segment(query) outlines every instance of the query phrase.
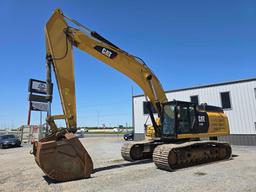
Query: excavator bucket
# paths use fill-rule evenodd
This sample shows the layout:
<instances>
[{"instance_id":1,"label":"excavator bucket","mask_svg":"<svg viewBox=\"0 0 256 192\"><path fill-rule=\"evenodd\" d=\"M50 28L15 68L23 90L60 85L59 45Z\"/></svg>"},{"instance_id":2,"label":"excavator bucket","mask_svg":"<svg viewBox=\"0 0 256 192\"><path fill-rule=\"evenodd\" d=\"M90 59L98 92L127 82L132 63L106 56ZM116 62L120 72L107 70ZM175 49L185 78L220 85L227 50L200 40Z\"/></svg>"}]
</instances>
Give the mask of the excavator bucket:
<instances>
[{"instance_id":1,"label":"excavator bucket","mask_svg":"<svg viewBox=\"0 0 256 192\"><path fill-rule=\"evenodd\" d=\"M63 181L74 180L84 178L89 178L93 170L93 164L90 156L81 143L74 135L73 133L66 133L64 137L60 138L56 137L55 135L51 135L47 137L42 139L38 142L35 142L33 148L33 153L35 157L35 160L38 165L48 177L57 181Z\"/></svg>"}]
</instances>

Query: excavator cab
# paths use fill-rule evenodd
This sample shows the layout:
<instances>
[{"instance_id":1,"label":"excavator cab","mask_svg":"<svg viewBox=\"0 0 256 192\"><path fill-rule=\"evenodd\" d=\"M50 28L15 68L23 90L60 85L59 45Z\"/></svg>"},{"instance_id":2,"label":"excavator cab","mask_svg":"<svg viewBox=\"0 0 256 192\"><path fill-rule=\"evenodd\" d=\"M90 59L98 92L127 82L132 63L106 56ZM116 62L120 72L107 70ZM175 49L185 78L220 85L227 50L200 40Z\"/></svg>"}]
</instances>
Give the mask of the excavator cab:
<instances>
[{"instance_id":1,"label":"excavator cab","mask_svg":"<svg viewBox=\"0 0 256 192\"><path fill-rule=\"evenodd\" d=\"M166 139L176 139L185 135L187 137L188 134L205 134L214 130L210 130L210 122L214 120L215 122L217 118L219 122L218 129L221 133L226 132L228 135L228 128L227 118L223 111L220 107L213 106L205 104L197 105L193 103L189 102L182 101L174 101L168 102L163 105L163 110L161 118L162 137ZM214 134L218 134L217 133L216 129L214 133Z\"/></svg>"},{"instance_id":2,"label":"excavator cab","mask_svg":"<svg viewBox=\"0 0 256 192\"><path fill-rule=\"evenodd\" d=\"M194 132L194 131L196 127L196 121L197 123L196 117L197 113L196 112L196 105L192 103L188 102L178 101L172 101L172 102L165 103L163 108L162 123L162 128L163 136L171 138L172 137L176 137L177 134L182 134Z\"/></svg>"}]
</instances>

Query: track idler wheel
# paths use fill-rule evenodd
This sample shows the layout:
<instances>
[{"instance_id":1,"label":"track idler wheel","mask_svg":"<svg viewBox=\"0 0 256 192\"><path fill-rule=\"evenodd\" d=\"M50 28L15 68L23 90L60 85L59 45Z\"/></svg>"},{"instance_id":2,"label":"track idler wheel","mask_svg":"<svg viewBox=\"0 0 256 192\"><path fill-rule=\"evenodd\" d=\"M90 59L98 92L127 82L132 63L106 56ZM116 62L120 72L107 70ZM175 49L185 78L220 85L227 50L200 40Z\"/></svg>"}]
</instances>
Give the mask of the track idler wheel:
<instances>
[{"instance_id":1,"label":"track idler wheel","mask_svg":"<svg viewBox=\"0 0 256 192\"><path fill-rule=\"evenodd\" d=\"M73 133L66 133L62 138L56 136L57 134L52 135L42 139L38 142L35 142L33 148L33 153L35 157L35 160L38 165L48 177L57 181L63 181L74 180L84 178L89 178L93 170L93 164L90 156L81 143L74 135Z\"/></svg>"},{"instance_id":2,"label":"track idler wheel","mask_svg":"<svg viewBox=\"0 0 256 192\"><path fill-rule=\"evenodd\" d=\"M143 146L138 145L135 145L131 148L130 155L133 160L139 160L143 159Z\"/></svg>"}]
</instances>

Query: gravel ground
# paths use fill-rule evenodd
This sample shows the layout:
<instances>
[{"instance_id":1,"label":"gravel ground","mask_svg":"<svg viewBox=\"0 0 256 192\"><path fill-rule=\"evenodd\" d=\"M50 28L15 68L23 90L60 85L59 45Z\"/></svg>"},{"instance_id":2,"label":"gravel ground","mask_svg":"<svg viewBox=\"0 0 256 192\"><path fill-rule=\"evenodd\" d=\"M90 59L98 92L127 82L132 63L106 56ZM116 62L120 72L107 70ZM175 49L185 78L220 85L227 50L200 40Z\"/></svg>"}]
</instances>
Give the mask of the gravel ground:
<instances>
[{"instance_id":1,"label":"gravel ground","mask_svg":"<svg viewBox=\"0 0 256 192\"><path fill-rule=\"evenodd\" d=\"M39 169L34 161L33 156L29 154L31 146L24 146L19 148L5 149L0 150L0 191L93 191L148 191L165 191L188 192L200 191L214 192L218 191L233 192L256 192L256 147L233 146L233 159L228 161L222 161L178 170L171 172L163 171L156 168L153 162L149 161L144 161L135 163L131 163L123 160L120 154L120 148L124 141L121 136L96 136L98 137L89 136L91 137L80 139L90 154L94 162L95 172L90 179L85 179L60 183L52 183L44 176L43 172Z\"/></svg>"}]
</instances>

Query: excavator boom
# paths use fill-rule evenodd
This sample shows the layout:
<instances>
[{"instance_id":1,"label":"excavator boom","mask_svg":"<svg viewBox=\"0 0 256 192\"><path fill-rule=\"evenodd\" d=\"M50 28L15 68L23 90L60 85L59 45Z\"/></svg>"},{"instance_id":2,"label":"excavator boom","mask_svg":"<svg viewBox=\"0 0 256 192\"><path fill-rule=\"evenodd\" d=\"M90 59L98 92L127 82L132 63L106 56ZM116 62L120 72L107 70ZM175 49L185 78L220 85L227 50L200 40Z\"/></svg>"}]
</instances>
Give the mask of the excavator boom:
<instances>
[{"instance_id":1,"label":"excavator boom","mask_svg":"<svg viewBox=\"0 0 256 192\"><path fill-rule=\"evenodd\" d=\"M72 47L76 47L85 52L98 59L107 65L112 67L130 78L140 86L151 102L156 109L160 110L160 104L168 101L167 100L165 93L158 79L142 60L139 58L129 54L116 46L98 34L82 26L77 22L67 17L57 8L47 23L45 29L46 40L47 58L53 65L58 86L59 93L61 98L64 115L65 120L68 128L76 128L76 112L75 91L73 53ZM81 30L68 26L67 19L74 23L79 25L78 27L82 28Z\"/></svg>"}]
</instances>

